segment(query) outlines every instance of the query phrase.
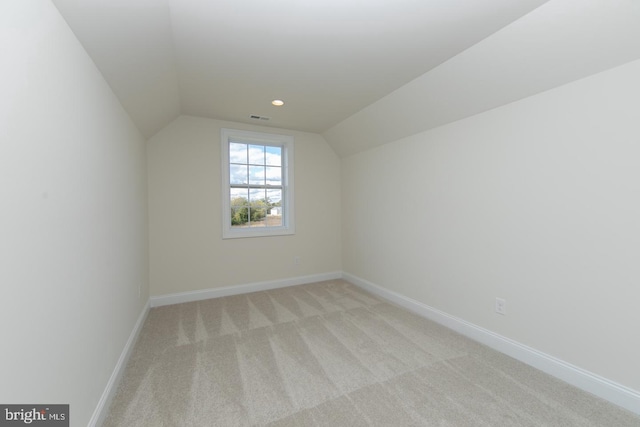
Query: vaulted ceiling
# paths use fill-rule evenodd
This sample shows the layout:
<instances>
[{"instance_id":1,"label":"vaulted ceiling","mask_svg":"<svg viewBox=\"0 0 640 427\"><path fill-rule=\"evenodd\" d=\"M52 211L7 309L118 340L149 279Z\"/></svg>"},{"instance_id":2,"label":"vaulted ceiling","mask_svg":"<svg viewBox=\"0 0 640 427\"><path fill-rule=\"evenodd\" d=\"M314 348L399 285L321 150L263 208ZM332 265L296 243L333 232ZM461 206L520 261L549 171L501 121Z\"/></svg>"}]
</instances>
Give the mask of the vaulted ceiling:
<instances>
[{"instance_id":1,"label":"vaulted ceiling","mask_svg":"<svg viewBox=\"0 0 640 427\"><path fill-rule=\"evenodd\" d=\"M321 133L340 155L348 155L400 136L450 122L630 60L640 57L640 2L632 0L551 0L422 0L52 0L143 134L149 138L181 114ZM396 124L380 130L375 126L383 117L393 117ZM281 108L270 105L275 98L286 101ZM606 59L589 58L589 48ZM252 120L251 115L263 116L270 120Z\"/></svg>"}]
</instances>

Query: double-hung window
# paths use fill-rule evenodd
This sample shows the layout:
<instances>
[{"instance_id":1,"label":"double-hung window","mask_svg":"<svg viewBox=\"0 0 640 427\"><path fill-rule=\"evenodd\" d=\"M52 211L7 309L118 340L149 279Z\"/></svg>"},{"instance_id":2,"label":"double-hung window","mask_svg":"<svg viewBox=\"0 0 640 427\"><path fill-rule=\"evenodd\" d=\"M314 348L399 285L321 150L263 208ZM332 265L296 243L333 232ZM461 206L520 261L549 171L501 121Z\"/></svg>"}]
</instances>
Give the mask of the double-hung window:
<instances>
[{"instance_id":1,"label":"double-hung window","mask_svg":"<svg viewBox=\"0 0 640 427\"><path fill-rule=\"evenodd\" d=\"M223 238L255 237L292 234L296 231L294 225L293 192L293 136L224 129L221 133L222 156Z\"/></svg>"}]
</instances>

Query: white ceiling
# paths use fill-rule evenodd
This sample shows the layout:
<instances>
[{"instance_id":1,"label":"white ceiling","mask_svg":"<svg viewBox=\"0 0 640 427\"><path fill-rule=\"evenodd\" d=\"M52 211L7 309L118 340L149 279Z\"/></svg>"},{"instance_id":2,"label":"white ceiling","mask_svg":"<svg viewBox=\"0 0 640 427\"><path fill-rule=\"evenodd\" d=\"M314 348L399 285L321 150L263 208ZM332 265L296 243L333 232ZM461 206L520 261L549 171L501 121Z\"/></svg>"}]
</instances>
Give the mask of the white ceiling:
<instances>
[{"instance_id":1,"label":"white ceiling","mask_svg":"<svg viewBox=\"0 0 640 427\"><path fill-rule=\"evenodd\" d=\"M250 114L268 116L272 120L258 124L314 132L323 132L403 85L466 49L542 4L545 0L265 0L52 0L55 4L144 135L150 137L180 114L186 114L251 123ZM270 105L273 98L283 98L287 104L279 109Z\"/></svg>"},{"instance_id":2,"label":"white ceiling","mask_svg":"<svg viewBox=\"0 0 640 427\"><path fill-rule=\"evenodd\" d=\"M640 0L174 0L52 0L106 79L142 133L149 138L181 114L191 115L321 133L341 157L485 111L624 63L640 57ZM286 101L285 107L274 107L269 103L277 97ZM249 115L270 116L270 121L254 121Z\"/></svg>"}]
</instances>

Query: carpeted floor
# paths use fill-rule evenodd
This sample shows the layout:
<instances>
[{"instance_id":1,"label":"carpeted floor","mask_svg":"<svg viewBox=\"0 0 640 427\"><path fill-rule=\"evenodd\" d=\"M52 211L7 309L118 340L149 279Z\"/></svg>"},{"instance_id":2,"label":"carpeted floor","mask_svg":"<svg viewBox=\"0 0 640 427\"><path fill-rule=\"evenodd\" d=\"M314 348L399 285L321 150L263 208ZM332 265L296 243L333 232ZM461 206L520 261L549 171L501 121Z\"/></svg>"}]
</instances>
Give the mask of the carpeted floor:
<instances>
[{"instance_id":1,"label":"carpeted floor","mask_svg":"<svg viewBox=\"0 0 640 427\"><path fill-rule=\"evenodd\" d=\"M640 418L434 323L384 301L344 281L339 280L156 308L150 311L104 426L368 426L640 426Z\"/></svg>"}]
</instances>

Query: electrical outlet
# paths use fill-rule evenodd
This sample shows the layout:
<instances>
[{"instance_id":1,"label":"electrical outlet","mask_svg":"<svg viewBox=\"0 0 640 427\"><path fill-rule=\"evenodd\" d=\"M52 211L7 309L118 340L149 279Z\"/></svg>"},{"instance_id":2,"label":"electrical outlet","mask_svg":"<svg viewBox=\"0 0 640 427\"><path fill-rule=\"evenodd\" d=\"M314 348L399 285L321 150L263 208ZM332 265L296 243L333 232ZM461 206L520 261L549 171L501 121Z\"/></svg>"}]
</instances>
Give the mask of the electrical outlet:
<instances>
[{"instance_id":1,"label":"electrical outlet","mask_svg":"<svg viewBox=\"0 0 640 427\"><path fill-rule=\"evenodd\" d=\"M506 315L506 300L501 298L496 298L495 303L495 312L502 315Z\"/></svg>"},{"instance_id":2,"label":"electrical outlet","mask_svg":"<svg viewBox=\"0 0 640 427\"><path fill-rule=\"evenodd\" d=\"M293 264L296 268L300 266L302 261L300 256L294 256L293 260Z\"/></svg>"}]
</instances>

